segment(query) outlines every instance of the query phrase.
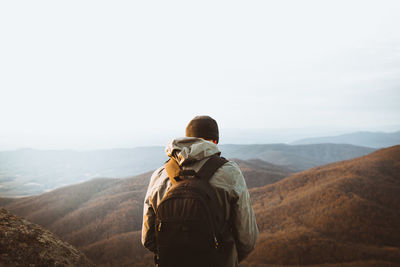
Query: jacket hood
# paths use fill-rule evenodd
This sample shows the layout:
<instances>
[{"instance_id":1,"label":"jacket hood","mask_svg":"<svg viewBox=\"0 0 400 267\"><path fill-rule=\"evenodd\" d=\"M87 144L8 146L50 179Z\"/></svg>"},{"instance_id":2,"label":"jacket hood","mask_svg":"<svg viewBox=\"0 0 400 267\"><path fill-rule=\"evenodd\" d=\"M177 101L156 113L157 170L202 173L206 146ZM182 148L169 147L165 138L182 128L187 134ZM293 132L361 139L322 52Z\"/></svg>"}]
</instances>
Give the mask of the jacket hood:
<instances>
[{"instance_id":1,"label":"jacket hood","mask_svg":"<svg viewBox=\"0 0 400 267\"><path fill-rule=\"evenodd\" d=\"M183 165L183 164L201 160L207 157L209 157L215 154L221 154L216 144L212 142L199 138L193 137L181 137L183 138L178 138L171 141L167 144L165 151L167 156L175 158L179 165Z\"/></svg>"}]
</instances>

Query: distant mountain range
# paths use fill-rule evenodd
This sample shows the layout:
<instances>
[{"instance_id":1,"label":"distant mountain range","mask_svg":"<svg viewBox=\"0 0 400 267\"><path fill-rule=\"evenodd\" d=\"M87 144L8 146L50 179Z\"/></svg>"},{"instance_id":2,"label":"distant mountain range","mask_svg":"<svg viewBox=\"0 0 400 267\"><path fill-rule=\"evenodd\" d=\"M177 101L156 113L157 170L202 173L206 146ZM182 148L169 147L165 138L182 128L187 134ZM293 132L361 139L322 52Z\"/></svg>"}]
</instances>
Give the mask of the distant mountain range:
<instances>
[{"instance_id":1,"label":"distant mountain range","mask_svg":"<svg viewBox=\"0 0 400 267\"><path fill-rule=\"evenodd\" d=\"M162 147L137 147L139 148L84 151L62 150L44 150L24 149L13 151L8 151L0 152L0 196L14 196L37 195L62 186L69 185L101 177L117 178L128 177L147 172L160 166L167 158Z\"/></svg>"},{"instance_id":2,"label":"distant mountain range","mask_svg":"<svg viewBox=\"0 0 400 267\"><path fill-rule=\"evenodd\" d=\"M98 177L105 177L114 178L129 177L153 170L162 165L167 158L162 147L138 147L140 148L85 151L59 150L39 150L27 149L12 151L0 152L0 196L7 197L33 195L37 195L56 188L85 181ZM332 162L349 159L371 153L375 149L345 145L330 144L302 145L270 144L272 145L219 145L220 149L226 158L234 158L246 160L253 159L258 159L296 171L302 170Z\"/></svg>"},{"instance_id":3,"label":"distant mountain range","mask_svg":"<svg viewBox=\"0 0 400 267\"><path fill-rule=\"evenodd\" d=\"M350 159L368 154L374 151L375 149L344 144L324 144L302 145L270 144L266 144L264 145L226 145L220 146L224 156L230 158L237 158L246 160L251 159L259 159L278 165L287 167L299 171L305 170L314 167L338 161Z\"/></svg>"},{"instance_id":4,"label":"distant mountain range","mask_svg":"<svg viewBox=\"0 0 400 267\"><path fill-rule=\"evenodd\" d=\"M238 160L250 189L252 200L261 234L255 251L240 265L241 267L294 265L309 266L330 263L326 266L398 266L400 262L400 233L397 228L400 223L400 145L386 149L382 149L366 156L334 163L293 174L283 180L284 175L293 171L261 160ZM0 205L11 211L51 230L68 242L79 248L91 259L100 266L152 266L152 255L140 245L140 234L142 214L142 204L151 173L147 173L136 177L121 179L98 179L62 188L37 196L14 199L0 198Z\"/></svg>"},{"instance_id":5,"label":"distant mountain range","mask_svg":"<svg viewBox=\"0 0 400 267\"><path fill-rule=\"evenodd\" d=\"M377 148L381 148L388 147L400 144L400 131L391 133L377 132L358 132L346 134L335 136L319 137L303 139L290 143L294 145L305 144L319 144L323 143L346 144L350 144L358 146L370 147Z\"/></svg>"}]
</instances>

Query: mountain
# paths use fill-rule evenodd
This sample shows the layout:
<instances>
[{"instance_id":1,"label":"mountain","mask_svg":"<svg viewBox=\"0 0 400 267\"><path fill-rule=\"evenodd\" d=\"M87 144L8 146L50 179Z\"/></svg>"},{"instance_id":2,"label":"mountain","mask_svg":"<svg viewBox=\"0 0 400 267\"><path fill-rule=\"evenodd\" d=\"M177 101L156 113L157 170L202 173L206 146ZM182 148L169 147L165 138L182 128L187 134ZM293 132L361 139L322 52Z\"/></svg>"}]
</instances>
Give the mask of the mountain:
<instances>
[{"instance_id":1,"label":"mountain","mask_svg":"<svg viewBox=\"0 0 400 267\"><path fill-rule=\"evenodd\" d=\"M102 265L122 266L136 264L135 266L148 266L152 261L152 256L142 246L140 242L143 202L151 174L146 173L141 175L129 178L114 179L100 178L78 184L57 189L38 196L19 198L0 198L0 206L4 206L15 213L43 226L60 236L66 241L81 249L85 254L97 264ZM249 187L263 186L278 181L294 171L259 160L235 160L240 166ZM132 251L138 252L132 257Z\"/></svg>"},{"instance_id":2,"label":"mountain","mask_svg":"<svg viewBox=\"0 0 400 267\"><path fill-rule=\"evenodd\" d=\"M130 264L136 258L132 256L132 250L137 251L141 261L146 252L139 240L142 218L143 201L151 173L147 173L136 177L120 179L100 178L74 185L61 188L38 196L10 199L5 207L12 212L40 225L60 236L65 241L77 247L97 264L102 263L106 266L125 266L127 260ZM126 253L123 257L119 254Z\"/></svg>"},{"instance_id":3,"label":"mountain","mask_svg":"<svg viewBox=\"0 0 400 267\"><path fill-rule=\"evenodd\" d=\"M253 159L260 159L276 165L284 166L298 171L338 161L350 159L368 154L376 150L375 149L343 144L324 144L302 145L270 144L264 145L222 145L221 150L224 156L230 158L237 158L246 160Z\"/></svg>"},{"instance_id":4,"label":"mountain","mask_svg":"<svg viewBox=\"0 0 400 267\"><path fill-rule=\"evenodd\" d=\"M293 145L306 144L319 144L323 143L346 144L350 144L358 146L370 147L377 148L381 148L388 147L400 144L400 131L391 133L377 132L358 132L335 136L319 137L303 139L296 141L292 143Z\"/></svg>"},{"instance_id":5,"label":"mountain","mask_svg":"<svg viewBox=\"0 0 400 267\"><path fill-rule=\"evenodd\" d=\"M80 266L85 267L94 266L82 253L70 245L62 241L56 236L50 232L36 225L14 215L4 209L0 208L0 266Z\"/></svg>"},{"instance_id":6,"label":"mountain","mask_svg":"<svg viewBox=\"0 0 400 267\"><path fill-rule=\"evenodd\" d=\"M62 150L40 150L26 149L0 152L0 197L9 197L38 195L62 186L73 184L101 177L117 178L128 177L150 171L163 164L167 158L162 147L139 147L130 149L119 149L84 151ZM274 144L270 145L219 145L223 156L229 158L235 158L244 160L259 159L297 171L306 169L328 163L352 158L371 153L375 149L346 145L331 144L294 146L282 144Z\"/></svg>"},{"instance_id":7,"label":"mountain","mask_svg":"<svg viewBox=\"0 0 400 267\"><path fill-rule=\"evenodd\" d=\"M325 266L400 266L400 146L389 147L366 156L323 166L295 174L274 184L251 190L251 196L261 234L256 249L241 266L292 265L306 266L328 264Z\"/></svg>"},{"instance_id":8,"label":"mountain","mask_svg":"<svg viewBox=\"0 0 400 267\"><path fill-rule=\"evenodd\" d=\"M260 236L256 249L240 267L282 266L287 265L316 266L327 263L323 266L400 266L400 233L397 228L400 223L400 145L391 148L380 150L366 156L314 168L300 173L296 173L271 185L267 175L265 184L249 190L260 230ZM37 196L14 199L4 199L0 201L8 209L46 227L80 249L91 259L100 266L152 266L152 255L140 245L140 235L143 198L149 181L150 173L144 175L122 179L97 179L79 184L62 188ZM266 163L256 160L237 162L242 166L248 184L251 184L248 174L254 171L261 173L266 170L260 167ZM278 172L277 167L271 164L272 172Z\"/></svg>"}]
</instances>

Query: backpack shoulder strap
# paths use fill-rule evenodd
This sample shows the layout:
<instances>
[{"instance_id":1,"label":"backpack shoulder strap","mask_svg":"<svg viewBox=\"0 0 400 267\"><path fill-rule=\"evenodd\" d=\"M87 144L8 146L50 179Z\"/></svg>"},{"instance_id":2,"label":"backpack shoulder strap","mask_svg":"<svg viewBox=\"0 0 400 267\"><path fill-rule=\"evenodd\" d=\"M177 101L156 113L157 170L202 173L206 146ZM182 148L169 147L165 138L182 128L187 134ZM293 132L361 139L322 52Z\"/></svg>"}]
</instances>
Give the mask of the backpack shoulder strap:
<instances>
[{"instance_id":1,"label":"backpack shoulder strap","mask_svg":"<svg viewBox=\"0 0 400 267\"><path fill-rule=\"evenodd\" d=\"M214 155L209 158L197 173L200 178L208 181L221 166L222 166L229 161L226 159L217 155Z\"/></svg>"},{"instance_id":2,"label":"backpack shoulder strap","mask_svg":"<svg viewBox=\"0 0 400 267\"><path fill-rule=\"evenodd\" d=\"M164 167L172 184L174 184L181 180L180 179L179 176L181 169L179 165L176 161L175 159L171 158L164 164Z\"/></svg>"},{"instance_id":3,"label":"backpack shoulder strap","mask_svg":"<svg viewBox=\"0 0 400 267\"><path fill-rule=\"evenodd\" d=\"M218 169L226 163L229 161L226 159L217 155L214 155L209 158L197 173L197 176L207 181L211 178ZM171 158L164 164L165 169L172 184L174 184L182 180L178 177L186 171L182 171L179 165L176 161L175 159ZM191 172L190 175L194 175Z\"/></svg>"}]
</instances>

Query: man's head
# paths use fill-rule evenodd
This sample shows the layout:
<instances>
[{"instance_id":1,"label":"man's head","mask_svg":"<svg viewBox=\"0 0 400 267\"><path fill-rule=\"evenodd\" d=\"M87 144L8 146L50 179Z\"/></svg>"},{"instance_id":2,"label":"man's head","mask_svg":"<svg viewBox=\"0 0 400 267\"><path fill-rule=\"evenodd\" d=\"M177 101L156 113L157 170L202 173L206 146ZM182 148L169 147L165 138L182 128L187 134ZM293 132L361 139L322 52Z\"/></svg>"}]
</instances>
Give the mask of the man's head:
<instances>
[{"instance_id":1,"label":"man's head","mask_svg":"<svg viewBox=\"0 0 400 267\"><path fill-rule=\"evenodd\" d=\"M217 122L212 118L208 116L196 116L196 117L192 119L189 123L186 128L186 136L189 137L195 137L202 138L206 140L215 141L215 143L218 143L219 139L219 132Z\"/></svg>"}]
</instances>

